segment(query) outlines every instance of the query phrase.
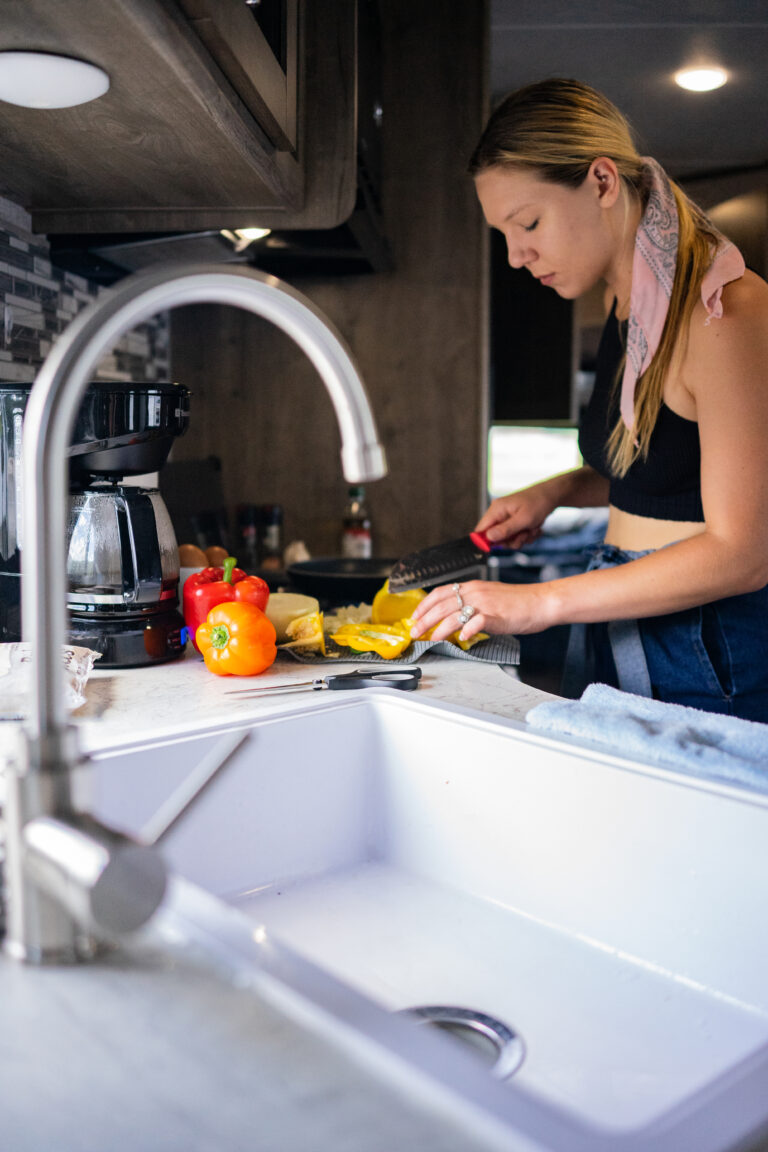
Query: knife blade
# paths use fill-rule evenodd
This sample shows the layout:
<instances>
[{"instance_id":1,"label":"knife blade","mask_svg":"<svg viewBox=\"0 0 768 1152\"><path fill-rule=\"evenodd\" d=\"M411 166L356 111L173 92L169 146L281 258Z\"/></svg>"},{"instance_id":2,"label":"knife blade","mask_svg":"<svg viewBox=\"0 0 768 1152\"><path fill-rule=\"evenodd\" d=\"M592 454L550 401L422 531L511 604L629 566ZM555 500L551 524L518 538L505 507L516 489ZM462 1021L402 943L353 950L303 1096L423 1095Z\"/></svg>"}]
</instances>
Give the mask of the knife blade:
<instances>
[{"instance_id":1,"label":"knife blade","mask_svg":"<svg viewBox=\"0 0 768 1152\"><path fill-rule=\"evenodd\" d=\"M395 564L389 577L389 590L397 591L416 586L421 587L446 581L451 577L486 561L492 547L484 532L472 532L468 536L405 555Z\"/></svg>"}]
</instances>

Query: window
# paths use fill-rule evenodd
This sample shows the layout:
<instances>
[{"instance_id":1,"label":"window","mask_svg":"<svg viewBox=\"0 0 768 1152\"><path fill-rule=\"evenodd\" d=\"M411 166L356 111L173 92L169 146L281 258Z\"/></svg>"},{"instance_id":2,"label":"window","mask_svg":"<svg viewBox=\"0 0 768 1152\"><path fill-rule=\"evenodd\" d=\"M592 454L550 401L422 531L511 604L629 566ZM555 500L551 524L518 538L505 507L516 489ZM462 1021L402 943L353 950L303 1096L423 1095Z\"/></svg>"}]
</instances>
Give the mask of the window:
<instances>
[{"instance_id":1,"label":"window","mask_svg":"<svg viewBox=\"0 0 768 1152\"><path fill-rule=\"evenodd\" d=\"M501 496L563 471L580 466L583 462L578 447L578 429L570 425L505 425L494 425L490 428L488 444L488 490L490 498Z\"/></svg>"}]
</instances>

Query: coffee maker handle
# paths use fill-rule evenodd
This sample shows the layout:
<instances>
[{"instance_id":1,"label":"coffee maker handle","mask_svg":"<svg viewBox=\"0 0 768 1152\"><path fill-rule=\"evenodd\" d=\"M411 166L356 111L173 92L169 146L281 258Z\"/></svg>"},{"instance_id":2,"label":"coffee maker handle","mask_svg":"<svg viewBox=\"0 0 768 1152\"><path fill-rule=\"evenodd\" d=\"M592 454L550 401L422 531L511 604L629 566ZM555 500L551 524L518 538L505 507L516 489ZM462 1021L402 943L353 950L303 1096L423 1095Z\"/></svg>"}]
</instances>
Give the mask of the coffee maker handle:
<instances>
[{"instance_id":1,"label":"coffee maker handle","mask_svg":"<svg viewBox=\"0 0 768 1152\"><path fill-rule=\"evenodd\" d=\"M118 507L118 521L121 550L124 595L132 590L131 601L138 604L159 602L162 586L162 564L154 508L148 495L138 492L130 495L125 494Z\"/></svg>"}]
</instances>

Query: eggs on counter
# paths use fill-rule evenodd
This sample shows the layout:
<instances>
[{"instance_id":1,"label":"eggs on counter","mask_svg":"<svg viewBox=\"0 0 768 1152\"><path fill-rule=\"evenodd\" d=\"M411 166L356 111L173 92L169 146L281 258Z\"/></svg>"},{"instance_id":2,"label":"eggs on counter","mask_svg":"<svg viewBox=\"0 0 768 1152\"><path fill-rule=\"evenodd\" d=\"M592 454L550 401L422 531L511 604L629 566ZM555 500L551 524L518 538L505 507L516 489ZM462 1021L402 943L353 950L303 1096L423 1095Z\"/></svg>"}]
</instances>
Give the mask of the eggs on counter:
<instances>
[{"instance_id":1,"label":"eggs on counter","mask_svg":"<svg viewBox=\"0 0 768 1152\"><path fill-rule=\"evenodd\" d=\"M215 545L204 550L193 544L183 544L178 547L180 568L186 568L197 569L210 566L222 566L229 553L225 548Z\"/></svg>"}]
</instances>

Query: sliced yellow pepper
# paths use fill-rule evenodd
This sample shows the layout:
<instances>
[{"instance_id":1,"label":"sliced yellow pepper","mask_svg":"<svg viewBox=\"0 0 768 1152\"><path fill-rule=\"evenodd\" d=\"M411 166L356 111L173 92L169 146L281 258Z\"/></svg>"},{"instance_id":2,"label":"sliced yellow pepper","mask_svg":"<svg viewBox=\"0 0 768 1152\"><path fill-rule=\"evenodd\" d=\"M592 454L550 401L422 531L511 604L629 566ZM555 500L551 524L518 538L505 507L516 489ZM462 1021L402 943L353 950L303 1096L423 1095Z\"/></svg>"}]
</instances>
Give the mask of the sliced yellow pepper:
<instances>
[{"instance_id":1,"label":"sliced yellow pepper","mask_svg":"<svg viewBox=\"0 0 768 1152\"><path fill-rule=\"evenodd\" d=\"M400 592L390 592L388 580L376 594L373 601L371 615L371 621L375 624L394 624L412 616L417 606L427 595L426 591L421 588L408 589Z\"/></svg>"},{"instance_id":2,"label":"sliced yellow pepper","mask_svg":"<svg viewBox=\"0 0 768 1152\"><path fill-rule=\"evenodd\" d=\"M489 634L482 632L476 634L467 640L463 640L459 638L460 634L458 630L443 638L448 642L453 643L466 652L479 642L489 639ZM432 638L435 628L431 628L418 639L422 641L427 641ZM413 618L409 618L400 622L409 632L414 623Z\"/></svg>"},{"instance_id":3,"label":"sliced yellow pepper","mask_svg":"<svg viewBox=\"0 0 768 1152\"><path fill-rule=\"evenodd\" d=\"M482 632L477 633L467 640L463 640L459 638L459 633L458 631L451 634L447 639L449 642L453 643L466 652L476 644L490 638L489 634Z\"/></svg>"},{"instance_id":4,"label":"sliced yellow pepper","mask_svg":"<svg viewBox=\"0 0 768 1152\"><path fill-rule=\"evenodd\" d=\"M286 634L289 638L289 642L281 644L280 648L297 649L304 651L319 651L324 657L326 653L323 613L318 611L294 619L286 625Z\"/></svg>"},{"instance_id":5,"label":"sliced yellow pepper","mask_svg":"<svg viewBox=\"0 0 768 1152\"><path fill-rule=\"evenodd\" d=\"M336 643L357 652L373 652L385 659L394 659L401 655L412 642L408 628L403 621L399 624L344 624L332 634L331 639Z\"/></svg>"}]
</instances>

